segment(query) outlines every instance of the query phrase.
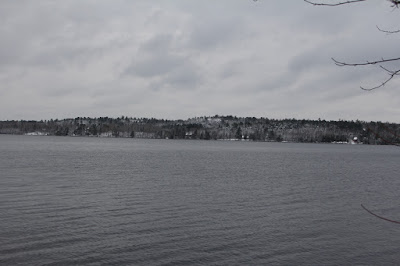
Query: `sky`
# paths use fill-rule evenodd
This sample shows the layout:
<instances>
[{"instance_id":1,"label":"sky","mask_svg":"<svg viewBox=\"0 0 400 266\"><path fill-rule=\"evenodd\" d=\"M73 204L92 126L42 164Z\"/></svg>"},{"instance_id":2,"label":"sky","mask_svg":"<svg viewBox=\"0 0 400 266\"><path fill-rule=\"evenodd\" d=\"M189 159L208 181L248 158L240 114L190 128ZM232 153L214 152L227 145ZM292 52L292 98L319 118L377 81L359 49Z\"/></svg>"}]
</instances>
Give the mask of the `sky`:
<instances>
[{"instance_id":1,"label":"sky","mask_svg":"<svg viewBox=\"0 0 400 266\"><path fill-rule=\"evenodd\" d=\"M357 67L337 67L330 58L352 63L399 56L400 34L387 34L376 29L395 30L399 28L400 11L391 7L389 2L382 0L369 0L361 3L334 7L313 6L302 1L253 0L72 0L64 1L42 0L1 0L0 5L0 120L33 120L82 117L120 116L174 119L184 119L201 116L228 115L276 118L381 121L400 122L400 76L381 88L370 92L361 90L360 85L367 88L377 86L389 76L377 66ZM385 66L392 69L400 68L400 61Z\"/></svg>"}]
</instances>

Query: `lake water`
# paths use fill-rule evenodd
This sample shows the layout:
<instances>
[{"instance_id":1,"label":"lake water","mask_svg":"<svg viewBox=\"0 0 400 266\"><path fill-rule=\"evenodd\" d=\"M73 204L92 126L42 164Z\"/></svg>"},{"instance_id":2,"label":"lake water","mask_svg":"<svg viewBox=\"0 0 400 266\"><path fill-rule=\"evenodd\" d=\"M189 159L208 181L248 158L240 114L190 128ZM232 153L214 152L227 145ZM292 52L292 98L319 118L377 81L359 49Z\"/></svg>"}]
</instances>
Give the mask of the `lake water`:
<instances>
[{"instance_id":1,"label":"lake water","mask_svg":"<svg viewBox=\"0 0 400 266\"><path fill-rule=\"evenodd\" d=\"M400 263L400 225L381 220L367 213L359 204L364 205L378 214L393 219L400 220L399 178L400 148L391 146L239 142L209 141L160 140L18 136L0 135L0 265L273 265L394 265Z\"/></svg>"}]
</instances>

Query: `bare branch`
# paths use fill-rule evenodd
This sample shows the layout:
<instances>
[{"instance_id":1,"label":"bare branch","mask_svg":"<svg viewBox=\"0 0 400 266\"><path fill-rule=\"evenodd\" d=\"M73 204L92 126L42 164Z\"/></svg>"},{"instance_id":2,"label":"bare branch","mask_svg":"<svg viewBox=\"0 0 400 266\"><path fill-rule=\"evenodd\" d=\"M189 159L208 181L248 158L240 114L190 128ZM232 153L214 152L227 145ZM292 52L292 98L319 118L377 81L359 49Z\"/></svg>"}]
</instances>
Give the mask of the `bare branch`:
<instances>
[{"instance_id":1,"label":"bare branch","mask_svg":"<svg viewBox=\"0 0 400 266\"><path fill-rule=\"evenodd\" d=\"M396 61L400 60L400 56L399 58L395 58L385 59L382 58L381 60L373 61L368 61L364 63L347 63L339 61L338 61L333 58L332 59L338 67L339 66L359 66L372 65L389 62Z\"/></svg>"},{"instance_id":2,"label":"bare branch","mask_svg":"<svg viewBox=\"0 0 400 266\"><path fill-rule=\"evenodd\" d=\"M380 29L378 26L376 26L379 31L389 34L399 33L400 31L400 30L390 31Z\"/></svg>"},{"instance_id":3,"label":"bare branch","mask_svg":"<svg viewBox=\"0 0 400 266\"><path fill-rule=\"evenodd\" d=\"M400 222L398 221L392 220L378 215L372 212L365 207L364 208L363 204L361 204L361 207L369 213L374 216L380 219L388 221L394 223L400 224Z\"/></svg>"},{"instance_id":4,"label":"bare branch","mask_svg":"<svg viewBox=\"0 0 400 266\"><path fill-rule=\"evenodd\" d=\"M347 63L335 60L333 57L332 59L337 66L360 66L373 65L390 62L395 61L399 61L400 59L400 58L383 59L375 61L368 61L365 63ZM382 87L386 85L389 81L393 79L394 76L399 75L400 75L400 69L398 70L393 71L386 68L381 65L379 66L389 74L389 78L388 78L383 82L380 85L370 88L359 87L363 90L367 91L371 91Z\"/></svg>"},{"instance_id":5,"label":"bare branch","mask_svg":"<svg viewBox=\"0 0 400 266\"><path fill-rule=\"evenodd\" d=\"M377 139L379 138L383 140L386 144L393 145L399 147L400 147L400 144L392 142L389 140L385 139L385 137L381 136L379 133L375 132L372 128L368 126L368 130L374 134ZM390 132L396 139L398 136L398 134L394 131L393 131L383 124L381 124L380 127L382 127L388 132Z\"/></svg>"},{"instance_id":6,"label":"bare branch","mask_svg":"<svg viewBox=\"0 0 400 266\"><path fill-rule=\"evenodd\" d=\"M354 0L342 2L337 3L333 4L320 3L312 2L308 0L303 0L306 2L312 5L317 6L337 6L347 4L353 3L367 1L365 0Z\"/></svg>"},{"instance_id":7,"label":"bare branch","mask_svg":"<svg viewBox=\"0 0 400 266\"><path fill-rule=\"evenodd\" d=\"M398 8L400 4L400 0L387 0L393 4L392 7Z\"/></svg>"},{"instance_id":8,"label":"bare branch","mask_svg":"<svg viewBox=\"0 0 400 266\"><path fill-rule=\"evenodd\" d=\"M380 68L381 68L390 74L394 76L395 75L400 75L399 71L400 71L400 70L396 70L397 71L390 70L386 68L381 65L380 64Z\"/></svg>"},{"instance_id":9,"label":"bare branch","mask_svg":"<svg viewBox=\"0 0 400 266\"><path fill-rule=\"evenodd\" d=\"M317 6L337 6L342 5L355 3L367 1L368 0L352 0L339 2L334 4L322 3L318 3L307 0L302 0L312 5ZM398 8L400 4L400 0L387 0L393 4L392 7Z\"/></svg>"},{"instance_id":10,"label":"bare branch","mask_svg":"<svg viewBox=\"0 0 400 266\"><path fill-rule=\"evenodd\" d=\"M386 85L386 83L387 83L396 75L400 75L400 70L395 71L391 71L387 69L382 66L379 66L390 74L389 78L387 79L379 85L372 88L369 88L359 87L363 90L367 91L371 91L377 89Z\"/></svg>"},{"instance_id":11,"label":"bare branch","mask_svg":"<svg viewBox=\"0 0 400 266\"><path fill-rule=\"evenodd\" d=\"M367 61L364 63L348 63L337 60L333 58L332 59L337 66L361 66L381 64L400 60L400 56L399 58L394 58L386 59L382 58L381 60L371 61ZM393 79L393 77L400 74L400 69L395 71L389 70L381 65L380 67L389 74L389 78L388 78L383 82L379 85L371 88L367 88L361 87L362 90L370 91L385 86L389 81ZM342 1L332 4L326 3L322 3L314 2L310 0L302 0L314 6L336 6L355 3L363 2L367 0L354 0ZM392 7L398 8L400 4L400 0L386 0L392 3ZM388 34L399 33L400 30L392 31L383 30L376 26L378 30L384 32Z\"/></svg>"}]
</instances>

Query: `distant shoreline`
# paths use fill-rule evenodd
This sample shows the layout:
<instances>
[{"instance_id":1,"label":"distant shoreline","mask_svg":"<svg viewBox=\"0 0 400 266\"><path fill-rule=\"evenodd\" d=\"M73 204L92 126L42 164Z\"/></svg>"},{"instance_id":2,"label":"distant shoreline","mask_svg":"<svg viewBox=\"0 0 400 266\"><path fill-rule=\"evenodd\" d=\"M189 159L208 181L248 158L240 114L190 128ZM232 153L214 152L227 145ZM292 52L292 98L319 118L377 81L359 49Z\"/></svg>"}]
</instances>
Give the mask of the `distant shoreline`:
<instances>
[{"instance_id":1,"label":"distant shoreline","mask_svg":"<svg viewBox=\"0 0 400 266\"><path fill-rule=\"evenodd\" d=\"M120 137L116 137L86 136L79 136L81 135L71 136L68 135L64 136L51 135L41 134L36 135L34 134L16 134L0 133L0 135L17 136L40 137L58 137L85 138L92 138L115 139L144 139L167 140L177 140L208 141L212 141L235 142L254 142L277 143L289 143L287 144L293 143L302 144L300 143L309 144L331 144L348 145L353 144L362 145L363 143L340 142L301 142L285 141L263 140L237 139L211 139L207 140L203 139L186 139L188 138L182 139L174 139L164 138L166 139L158 138L142 138ZM376 145L374 144L365 144L368 145Z\"/></svg>"},{"instance_id":2,"label":"distant shoreline","mask_svg":"<svg viewBox=\"0 0 400 266\"><path fill-rule=\"evenodd\" d=\"M100 117L96 118L79 117L72 119L36 121L0 121L0 134L43 136L75 136L125 138L164 139L184 139L252 141L271 142L317 143L391 145L400 145L400 124L379 122L347 121L306 120L286 119L281 120L264 118L228 116L198 117L182 120L169 120L150 118L135 118L123 116L119 118Z\"/></svg>"}]
</instances>

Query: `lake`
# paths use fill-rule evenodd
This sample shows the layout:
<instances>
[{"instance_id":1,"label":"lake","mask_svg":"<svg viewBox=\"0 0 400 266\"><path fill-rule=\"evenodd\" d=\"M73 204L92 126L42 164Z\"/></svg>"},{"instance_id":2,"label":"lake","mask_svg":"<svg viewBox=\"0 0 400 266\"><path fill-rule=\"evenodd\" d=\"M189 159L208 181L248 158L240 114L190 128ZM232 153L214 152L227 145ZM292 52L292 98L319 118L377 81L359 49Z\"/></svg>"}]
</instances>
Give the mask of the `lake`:
<instances>
[{"instance_id":1,"label":"lake","mask_svg":"<svg viewBox=\"0 0 400 266\"><path fill-rule=\"evenodd\" d=\"M0 135L0 265L273 265L394 265L400 262L400 225L376 218L361 208L361 203L377 214L400 221L399 177L400 148L393 146L275 143L226 141L155 140L133 139Z\"/></svg>"}]
</instances>

